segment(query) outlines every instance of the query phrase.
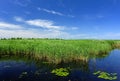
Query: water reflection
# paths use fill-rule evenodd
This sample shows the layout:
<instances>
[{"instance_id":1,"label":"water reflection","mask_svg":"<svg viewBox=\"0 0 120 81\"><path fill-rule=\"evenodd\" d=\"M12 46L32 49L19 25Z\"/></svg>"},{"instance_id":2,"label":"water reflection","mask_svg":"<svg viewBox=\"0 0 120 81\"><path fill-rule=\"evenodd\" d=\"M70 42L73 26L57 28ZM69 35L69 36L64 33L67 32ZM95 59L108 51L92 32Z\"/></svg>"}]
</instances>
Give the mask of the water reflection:
<instances>
[{"instance_id":1,"label":"water reflection","mask_svg":"<svg viewBox=\"0 0 120 81\"><path fill-rule=\"evenodd\" d=\"M88 56L90 57L84 60L77 60L79 61L74 60L70 62L63 62L63 61L57 64L47 62L38 60L37 61L32 58L13 56L2 56L0 59L0 81L19 81L97 81L105 81L107 80L97 78L97 77L93 75L93 72L96 71L100 70L101 71L109 72L113 73L118 73L118 75L118 79L114 81L120 81L120 77L119 79L120 73L117 72L119 72L120 70L120 65L119 61L120 57L120 51L118 50L114 50L108 54L104 54L95 56ZM58 68L68 68L69 66L70 70L71 68L70 73L67 77L60 77L55 75L51 73L52 70Z\"/></svg>"}]
</instances>

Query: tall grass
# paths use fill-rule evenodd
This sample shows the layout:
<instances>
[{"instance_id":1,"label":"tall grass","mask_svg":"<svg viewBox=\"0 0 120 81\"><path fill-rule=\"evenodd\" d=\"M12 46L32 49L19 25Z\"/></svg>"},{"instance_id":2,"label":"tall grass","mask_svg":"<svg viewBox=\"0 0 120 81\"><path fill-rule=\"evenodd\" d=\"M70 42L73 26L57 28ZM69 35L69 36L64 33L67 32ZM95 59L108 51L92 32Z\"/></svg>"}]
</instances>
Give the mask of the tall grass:
<instances>
[{"instance_id":1,"label":"tall grass","mask_svg":"<svg viewBox=\"0 0 120 81\"><path fill-rule=\"evenodd\" d=\"M118 47L120 47L120 41L110 40L58 40L50 39L52 40L44 39L18 39L16 40L0 40L0 55L9 55L24 56L32 58L39 59L47 60L51 62L55 62L66 61L78 59L85 59L89 58L92 54L92 56L101 55L107 53L112 49Z\"/></svg>"}]
</instances>

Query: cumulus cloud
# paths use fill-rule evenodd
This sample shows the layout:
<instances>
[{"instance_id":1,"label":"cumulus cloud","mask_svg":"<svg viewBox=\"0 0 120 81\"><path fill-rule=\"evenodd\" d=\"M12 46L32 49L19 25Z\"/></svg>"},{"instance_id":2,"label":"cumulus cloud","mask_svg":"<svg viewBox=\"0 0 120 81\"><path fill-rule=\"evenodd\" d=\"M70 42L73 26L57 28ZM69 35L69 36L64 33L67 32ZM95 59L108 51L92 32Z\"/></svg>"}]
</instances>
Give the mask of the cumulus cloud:
<instances>
[{"instance_id":1,"label":"cumulus cloud","mask_svg":"<svg viewBox=\"0 0 120 81\"><path fill-rule=\"evenodd\" d=\"M18 37L29 37L27 38L31 37L29 38L34 37L36 37L37 33L36 35L35 33L31 31L21 30L15 30L17 31L11 30L6 30L8 29L4 30L6 29L0 29L0 38L5 38Z\"/></svg>"},{"instance_id":2,"label":"cumulus cloud","mask_svg":"<svg viewBox=\"0 0 120 81\"><path fill-rule=\"evenodd\" d=\"M84 34L75 34L75 35L70 33L69 31L64 31L67 30L68 27L55 25L55 22L49 20L37 19L30 20L26 20L20 17L14 17L14 19L18 22L22 22L19 24L10 23L4 22L0 22L0 38L8 38L15 37L30 38L61 38L70 39L79 38L77 39L82 38L92 37L90 35ZM73 31L73 30L77 30L79 28L77 27L70 27L69 29ZM23 23L22 25L20 24ZM37 28L40 27L42 28ZM63 28L65 29L62 29Z\"/></svg>"},{"instance_id":3,"label":"cumulus cloud","mask_svg":"<svg viewBox=\"0 0 120 81\"><path fill-rule=\"evenodd\" d=\"M30 20L26 21L27 24L40 27L44 28L53 29L62 29L64 27L62 26L58 26L54 25L54 22L46 20L36 19L34 20Z\"/></svg>"},{"instance_id":4,"label":"cumulus cloud","mask_svg":"<svg viewBox=\"0 0 120 81\"><path fill-rule=\"evenodd\" d=\"M68 34L68 33L60 31L52 30L51 31L47 30L41 30L33 29L29 29L23 30L25 29L19 30L15 30L14 32L14 30L0 29L0 38L7 38L16 37L29 38L64 38L69 35Z\"/></svg>"},{"instance_id":5,"label":"cumulus cloud","mask_svg":"<svg viewBox=\"0 0 120 81\"><path fill-rule=\"evenodd\" d=\"M19 17L15 17L16 21L27 23L26 25L16 24L4 22L0 22L0 38L7 38L16 37L31 38L64 38L62 37L68 35L68 33L66 32L61 31L63 30L57 30L61 27L60 26L56 26L52 24L54 23L51 21L52 22L45 20L30 20L26 21L23 19ZM31 25L46 28L44 29L39 29L35 27L29 27L29 25Z\"/></svg>"},{"instance_id":6,"label":"cumulus cloud","mask_svg":"<svg viewBox=\"0 0 120 81\"><path fill-rule=\"evenodd\" d=\"M0 28L4 28L13 29L21 29L22 27L22 26L14 24L4 22L0 22Z\"/></svg>"},{"instance_id":7,"label":"cumulus cloud","mask_svg":"<svg viewBox=\"0 0 120 81\"><path fill-rule=\"evenodd\" d=\"M74 38L85 38L86 35L85 34L81 34L75 35L71 34L68 32L62 31L64 30L59 30L55 28L56 29L47 28L49 29L38 29L31 27L33 28L28 27L26 27L30 25L21 26L20 24L16 24L4 22L0 22L0 38L8 38L15 37L30 38L63 38L67 39ZM48 28L50 26L52 26L52 22L48 23L47 24ZM33 22L31 23L34 25L38 25L39 27L39 23L37 24L33 24ZM17 18L18 21L21 21L21 19ZM45 25L43 21L43 25L47 26L46 25L46 22Z\"/></svg>"},{"instance_id":8,"label":"cumulus cloud","mask_svg":"<svg viewBox=\"0 0 120 81\"><path fill-rule=\"evenodd\" d=\"M20 17L14 17L15 20L21 22L23 22L29 25L43 28L52 29L57 29L61 30L64 29L64 26L62 26L54 25L54 22L49 20L37 19L29 20L25 20Z\"/></svg>"},{"instance_id":9,"label":"cumulus cloud","mask_svg":"<svg viewBox=\"0 0 120 81\"><path fill-rule=\"evenodd\" d=\"M10 23L7 23L5 22L1 24L1 21L0 23L0 38L8 38L15 37L30 38L58 38L73 39L86 39L91 38L95 38L97 37L93 35L78 33L80 34L72 34L68 32L60 30L52 29L38 29L31 27L33 28L30 28L26 26L27 27L23 26ZM4 26L5 28L6 29L3 28Z\"/></svg>"}]
</instances>

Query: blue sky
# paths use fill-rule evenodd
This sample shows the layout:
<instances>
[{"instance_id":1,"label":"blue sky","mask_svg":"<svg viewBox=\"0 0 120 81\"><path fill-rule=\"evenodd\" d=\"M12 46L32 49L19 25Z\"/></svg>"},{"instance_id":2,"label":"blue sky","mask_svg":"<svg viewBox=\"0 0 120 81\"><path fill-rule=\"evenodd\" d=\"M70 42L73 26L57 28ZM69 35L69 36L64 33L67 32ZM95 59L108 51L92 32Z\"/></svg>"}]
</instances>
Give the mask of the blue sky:
<instances>
[{"instance_id":1,"label":"blue sky","mask_svg":"<svg viewBox=\"0 0 120 81\"><path fill-rule=\"evenodd\" d=\"M0 0L0 38L22 37L27 38L57 38L76 39L120 39L120 0Z\"/></svg>"}]
</instances>

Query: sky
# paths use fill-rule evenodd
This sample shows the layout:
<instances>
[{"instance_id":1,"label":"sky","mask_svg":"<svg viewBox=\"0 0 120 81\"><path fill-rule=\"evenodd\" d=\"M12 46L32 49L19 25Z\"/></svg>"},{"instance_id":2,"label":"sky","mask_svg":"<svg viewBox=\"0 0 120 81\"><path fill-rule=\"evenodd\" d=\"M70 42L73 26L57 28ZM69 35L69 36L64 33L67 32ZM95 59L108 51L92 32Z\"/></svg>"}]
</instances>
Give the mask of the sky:
<instances>
[{"instance_id":1,"label":"sky","mask_svg":"<svg viewBox=\"0 0 120 81\"><path fill-rule=\"evenodd\" d=\"M73 39L120 39L120 0L0 0L0 38L23 37L21 38L54 38Z\"/></svg>"}]
</instances>

